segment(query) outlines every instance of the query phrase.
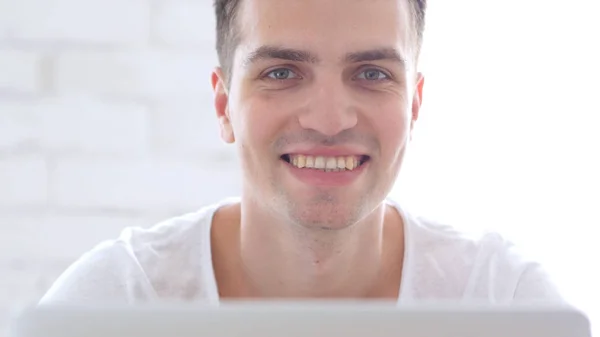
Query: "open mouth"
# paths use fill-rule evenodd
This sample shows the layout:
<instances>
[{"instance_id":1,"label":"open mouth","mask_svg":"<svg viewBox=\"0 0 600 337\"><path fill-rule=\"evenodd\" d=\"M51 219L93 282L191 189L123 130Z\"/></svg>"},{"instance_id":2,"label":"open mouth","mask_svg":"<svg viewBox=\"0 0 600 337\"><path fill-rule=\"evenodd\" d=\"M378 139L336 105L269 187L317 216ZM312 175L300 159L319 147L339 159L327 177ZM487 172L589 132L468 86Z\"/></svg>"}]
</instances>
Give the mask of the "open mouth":
<instances>
[{"instance_id":1,"label":"open mouth","mask_svg":"<svg viewBox=\"0 0 600 337\"><path fill-rule=\"evenodd\" d=\"M280 158L294 167L301 169L307 169L320 170L326 172L332 172L353 171L360 167L370 160L370 157L365 155L352 156L314 156L297 154L283 154Z\"/></svg>"}]
</instances>

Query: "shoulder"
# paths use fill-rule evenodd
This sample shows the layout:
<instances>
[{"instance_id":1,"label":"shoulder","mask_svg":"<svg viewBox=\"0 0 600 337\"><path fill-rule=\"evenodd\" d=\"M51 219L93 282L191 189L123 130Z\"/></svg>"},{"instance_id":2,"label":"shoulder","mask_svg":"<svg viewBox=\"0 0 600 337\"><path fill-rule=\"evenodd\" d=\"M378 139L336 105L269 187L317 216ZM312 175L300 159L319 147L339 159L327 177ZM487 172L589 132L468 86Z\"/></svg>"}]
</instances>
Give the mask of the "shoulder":
<instances>
[{"instance_id":1,"label":"shoulder","mask_svg":"<svg viewBox=\"0 0 600 337\"><path fill-rule=\"evenodd\" d=\"M40 303L45 304L81 302L88 301L107 301L128 302L132 300L131 295L134 295L129 291L133 287L143 294L151 293L151 288L142 270L135 263L136 259L127 243L120 240L111 240L103 242L81 256L62 273L42 298Z\"/></svg>"},{"instance_id":2,"label":"shoulder","mask_svg":"<svg viewBox=\"0 0 600 337\"><path fill-rule=\"evenodd\" d=\"M441 292L442 297L452 297L469 298L494 302L501 302L523 300L558 301L561 297L551 278L541 264L526 255L512 242L496 232L469 232L459 230L452 226L421 217L408 216L409 222L407 228L411 242L407 243L416 271L415 278L421 278L421 282L433 288L417 289L418 293L437 291Z\"/></svg>"},{"instance_id":3,"label":"shoulder","mask_svg":"<svg viewBox=\"0 0 600 337\"><path fill-rule=\"evenodd\" d=\"M118 238L101 243L77 259L53 284L42 299L40 304L67 303L86 301L135 302L153 299L157 297L183 295L172 293L176 289L183 289L179 292L197 290L196 279L202 276L202 268L196 269L191 266L201 267L202 261L210 252L210 225L213 214L220 204L215 204L203 208L198 211L166 220L148 228L130 227L123 230ZM194 289L190 289L190 284L194 284ZM181 284L185 284L183 288L178 288Z\"/></svg>"}]
</instances>

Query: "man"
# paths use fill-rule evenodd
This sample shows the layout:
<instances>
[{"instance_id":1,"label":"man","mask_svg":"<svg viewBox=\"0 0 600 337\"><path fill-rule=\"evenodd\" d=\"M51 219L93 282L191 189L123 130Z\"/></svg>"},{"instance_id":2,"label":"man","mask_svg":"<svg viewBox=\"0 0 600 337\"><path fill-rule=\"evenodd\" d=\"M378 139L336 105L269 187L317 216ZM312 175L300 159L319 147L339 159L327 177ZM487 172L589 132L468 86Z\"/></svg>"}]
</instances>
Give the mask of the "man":
<instances>
[{"instance_id":1,"label":"man","mask_svg":"<svg viewBox=\"0 0 600 337\"><path fill-rule=\"evenodd\" d=\"M82 257L59 278L43 299L42 303L89 301L123 301L129 303L157 300L216 301L229 298L335 298L412 300L429 299L481 300L493 303L521 300L560 300L560 296L540 266L521 257L512 246L493 233L472 240L446 226L415 218L397 204L386 199L398 175L423 99L424 77L417 69L425 16L425 0L215 0L220 67L211 75L222 140L237 144L243 171L243 187L240 199L225 200L190 214L166 221L150 229L126 229L118 240L103 243Z\"/></svg>"}]
</instances>

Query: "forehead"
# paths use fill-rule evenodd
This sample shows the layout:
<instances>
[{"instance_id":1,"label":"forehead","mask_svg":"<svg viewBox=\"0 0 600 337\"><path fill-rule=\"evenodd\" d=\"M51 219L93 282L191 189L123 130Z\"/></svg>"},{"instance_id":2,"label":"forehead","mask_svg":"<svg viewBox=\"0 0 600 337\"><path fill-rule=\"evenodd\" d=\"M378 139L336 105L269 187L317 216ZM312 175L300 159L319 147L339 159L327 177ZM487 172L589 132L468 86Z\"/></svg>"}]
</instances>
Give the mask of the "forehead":
<instances>
[{"instance_id":1,"label":"forehead","mask_svg":"<svg viewBox=\"0 0 600 337\"><path fill-rule=\"evenodd\" d=\"M264 45L272 45L309 50L315 53L322 58L338 57L352 51L376 48L394 48L400 51L406 60L412 42L412 23L410 6L407 0L243 0L239 9L237 23L240 30L240 52L249 51Z\"/></svg>"}]
</instances>

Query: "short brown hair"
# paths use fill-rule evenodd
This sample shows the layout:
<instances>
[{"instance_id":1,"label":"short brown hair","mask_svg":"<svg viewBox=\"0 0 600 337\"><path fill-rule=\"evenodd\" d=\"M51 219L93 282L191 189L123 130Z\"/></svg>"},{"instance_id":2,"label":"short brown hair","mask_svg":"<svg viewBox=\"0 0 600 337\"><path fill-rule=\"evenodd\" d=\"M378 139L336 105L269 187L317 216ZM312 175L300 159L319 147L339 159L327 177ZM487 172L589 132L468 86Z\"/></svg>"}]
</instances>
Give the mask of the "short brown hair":
<instances>
[{"instance_id":1,"label":"short brown hair","mask_svg":"<svg viewBox=\"0 0 600 337\"><path fill-rule=\"evenodd\" d=\"M225 78L229 82L233 65L233 55L237 46L239 43L240 35L235 25L237 15L241 0L214 0L214 6L216 17L216 47L220 64L223 70ZM425 16L427 0L407 0L411 5L412 13L416 35L417 48L415 57L417 57L422 43L425 24Z\"/></svg>"}]
</instances>

